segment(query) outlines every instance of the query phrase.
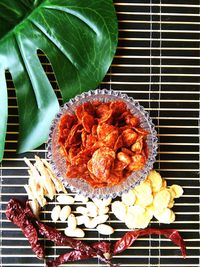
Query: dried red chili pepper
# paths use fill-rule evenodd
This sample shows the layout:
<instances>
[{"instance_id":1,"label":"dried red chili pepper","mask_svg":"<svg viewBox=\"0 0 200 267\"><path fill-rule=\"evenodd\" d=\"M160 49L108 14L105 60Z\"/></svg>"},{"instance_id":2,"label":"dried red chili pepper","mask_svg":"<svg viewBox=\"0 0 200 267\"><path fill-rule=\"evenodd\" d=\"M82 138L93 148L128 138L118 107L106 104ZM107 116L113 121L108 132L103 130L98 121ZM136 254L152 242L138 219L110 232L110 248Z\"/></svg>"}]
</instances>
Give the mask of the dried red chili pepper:
<instances>
[{"instance_id":1,"label":"dried red chili pepper","mask_svg":"<svg viewBox=\"0 0 200 267\"><path fill-rule=\"evenodd\" d=\"M85 260L93 257L92 255L83 251L75 250L73 250L73 251L62 254L55 259L55 260L47 262L46 265L46 267L56 267L60 265L65 263L70 262L81 260ZM108 260L104 261L109 264L110 267L119 267L119 264L113 264Z\"/></svg>"},{"instance_id":2,"label":"dried red chili pepper","mask_svg":"<svg viewBox=\"0 0 200 267\"><path fill-rule=\"evenodd\" d=\"M127 232L123 237L114 244L113 253L113 255L120 253L125 250L130 246L132 245L132 244L138 237L151 234L163 235L167 238L168 238L175 244L180 247L182 255L185 259L186 255L186 248L184 240L182 238L177 230L173 229L160 229L152 228L149 228L145 229Z\"/></svg>"},{"instance_id":3,"label":"dried red chili pepper","mask_svg":"<svg viewBox=\"0 0 200 267\"><path fill-rule=\"evenodd\" d=\"M69 246L75 249L75 251L81 252L76 254L79 255L80 259L92 258L96 256L102 261L108 264L109 264L109 266L113 267L115 266L111 264L110 260L106 259L103 254L107 252L110 252L110 247L109 243L105 242L99 242L95 243L91 246L90 246L83 242L79 240L74 239L70 237L65 236L62 232L60 232L56 229L46 225L38 221L36 221L39 231L41 235L46 237L48 240L53 241L56 245L61 246ZM61 255L54 261L50 262L50 265L46 265L49 266L57 266L68 261L76 261L76 256L75 258L76 253L73 254L73 253L69 255L69 253L65 253ZM51 265L55 263L56 265Z\"/></svg>"},{"instance_id":4,"label":"dried red chili pepper","mask_svg":"<svg viewBox=\"0 0 200 267\"><path fill-rule=\"evenodd\" d=\"M94 250L89 246L83 242L79 240L77 240L67 236L60 232L55 228L48 226L41 222L37 221L36 222L38 226L39 233L43 236L45 236L48 240L53 241L56 245L61 246L69 246L74 249L86 252L94 253L96 255Z\"/></svg>"},{"instance_id":5,"label":"dried red chili pepper","mask_svg":"<svg viewBox=\"0 0 200 267\"><path fill-rule=\"evenodd\" d=\"M24 235L28 240L30 244L33 251L34 251L38 258L44 258L45 254L44 250L44 246L39 242L38 237L38 233L33 221L34 217L34 216L27 202L26 206L24 206L20 201L15 199L11 199L8 204L7 206L6 213L6 217L21 229Z\"/></svg>"}]
</instances>

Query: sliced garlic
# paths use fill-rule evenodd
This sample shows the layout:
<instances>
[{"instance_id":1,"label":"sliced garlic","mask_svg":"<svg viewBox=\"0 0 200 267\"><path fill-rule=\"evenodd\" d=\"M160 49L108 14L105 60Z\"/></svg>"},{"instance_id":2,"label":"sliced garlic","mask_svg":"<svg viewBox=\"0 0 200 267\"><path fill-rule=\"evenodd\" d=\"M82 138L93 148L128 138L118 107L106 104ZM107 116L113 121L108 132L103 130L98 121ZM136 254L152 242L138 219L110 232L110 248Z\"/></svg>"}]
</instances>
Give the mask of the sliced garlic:
<instances>
[{"instance_id":1,"label":"sliced garlic","mask_svg":"<svg viewBox=\"0 0 200 267\"><path fill-rule=\"evenodd\" d=\"M159 222L163 223L168 224L172 223L175 219L175 215L173 211L172 210L168 208L164 208L163 210L159 210L158 212L158 210L154 212L154 216Z\"/></svg>"},{"instance_id":2,"label":"sliced garlic","mask_svg":"<svg viewBox=\"0 0 200 267\"><path fill-rule=\"evenodd\" d=\"M174 184L171 186L170 185L170 189L172 189L175 193L175 194L174 198L178 198L182 196L184 191L183 192L183 188L181 186Z\"/></svg>"},{"instance_id":3,"label":"sliced garlic","mask_svg":"<svg viewBox=\"0 0 200 267\"><path fill-rule=\"evenodd\" d=\"M155 209L159 209L159 210L167 207L170 201L170 194L168 190L166 189L164 189L162 190L155 195L153 203L155 208Z\"/></svg>"},{"instance_id":4,"label":"sliced garlic","mask_svg":"<svg viewBox=\"0 0 200 267\"><path fill-rule=\"evenodd\" d=\"M154 170L151 170L148 176L147 177L147 181L150 181L152 189L153 192L157 192L161 189L162 185L162 181L163 182L160 174Z\"/></svg>"}]
</instances>

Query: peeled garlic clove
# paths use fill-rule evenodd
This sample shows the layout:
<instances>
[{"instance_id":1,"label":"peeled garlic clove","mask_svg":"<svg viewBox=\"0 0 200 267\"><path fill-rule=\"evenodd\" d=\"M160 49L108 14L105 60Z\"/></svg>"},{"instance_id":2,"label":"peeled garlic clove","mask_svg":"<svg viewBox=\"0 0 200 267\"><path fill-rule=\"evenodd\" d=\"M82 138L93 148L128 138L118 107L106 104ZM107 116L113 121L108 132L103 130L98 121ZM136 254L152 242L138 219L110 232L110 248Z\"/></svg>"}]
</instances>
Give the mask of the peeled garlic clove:
<instances>
[{"instance_id":1,"label":"peeled garlic clove","mask_svg":"<svg viewBox=\"0 0 200 267\"><path fill-rule=\"evenodd\" d=\"M84 204L88 202L88 197L84 197L86 196L76 194L75 197L75 201L84 203Z\"/></svg>"},{"instance_id":2,"label":"peeled garlic clove","mask_svg":"<svg viewBox=\"0 0 200 267\"><path fill-rule=\"evenodd\" d=\"M85 215L79 215L81 216L76 216L77 225L80 225L85 224L85 221L90 218ZM87 218L87 219L86 220L86 218Z\"/></svg>"},{"instance_id":3,"label":"peeled garlic clove","mask_svg":"<svg viewBox=\"0 0 200 267\"><path fill-rule=\"evenodd\" d=\"M81 214L86 215L87 215L88 211L87 208L80 206L76 208L76 211Z\"/></svg>"},{"instance_id":4,"label":"peeled garlic clove","mask_svg":"<svg viewBox=\"0 0 200 267\"><path fill-rule=\"evenodd\" d=\"M86 207L88 212L87 213L89 217L96 217L98 212L98 209L94 202L89 201L91 202L87 202Z\"/></svg>"},{"instance_id":5,"label":"peeled garlic clove","mask_svg":"<svg viewBox=\"0 0 200 267\"><path fill-rule=\"evenodd\" d=\"M127 193L122 194L122 201L125 205L130 206L134 204L136 199L136 197L133 190L129 190L129 192Z\"/></svg>"},{"instance_id":6,"label":"peeled garlic clove","mask_svg":"<svg viewBox=\"0 0 200 267\"><path fill-rule=\"evenodd\" d=\"M111 204L112 198L103 199L99 199L96 198L92 199L96 206L100 208L103 208L109 206Z\"/></svg>"},{"instance_id":7,"label":"peeled garlic clove","mask_svg":"<svg viewBox=\"0 0 200 267\"><path fill-rule=\"evenodd\" d=\"M64 204L69 205L74 203L74 201L75 201L73 197L68 195L62 194L58 196L57 199L57 200L60 204Z\"/></svg>"},{"instance_id":8,"label":"peeled garlic clove","mask_svg":"<svg viewBox=\"0 0 200 267\"><path fill-rule=\"evenodd\" d=\"M60 220L64 222L65 221L66 221L69 216L71 212L71 207L69 206L65 206L61 209L60 216Z\"/></svg>"},{"instance_id":9,"label":"peeled garlic clove","mask_svg":"<svg viewBox=\"0 0 200 267\"><path fill-rule=\"evenodd\" d=\"M174 198L178 198L182 196L184 191L183 192L183 188L181 186L174 184L171 186L170 185L170 189L172 189L173 190L175 194Z\"/></svg>"},{"instance_id":10,"label":"peeled garlic clove","mask_svg":"<svg viewBox=\"0 0 200 267\"><path fill-rule=\"evenodd\" d=\"M93 219L95 218L92 219L88 218L88 220L85 220L84 224L86 228L87 228L91 229L96 228L97 224L97 222Z\"/></svg>"},{"instance_id":11,"label":"peeled garlic clove","mask_svg":"<svg viewBox=\"0 0 200 267\"><path fill-rule=\"evenodd\" d=\"M100 215L107 214L109 211L109 207L99 207L98 210L98 214Z\"/></svg>"},{"instance_id":12,"label":"peeled garlic clove","mask_svg":"<svg viewBox=\"0 0 200 267\"><path fill-rule=\"evenodd\" d=\"M111 204L112 200L112 198L109 198L101 200L103 201L103 205L107 207L108 206Z\"/></svg>"},{"instance_id":13,"label":"peeled garlic clove","mask_svg":"<svg viewBox=\"0 0 200 267\"><path fill-rule=\"evenodd\" d=\"M99 224L103 224L104 223L108 220L109 216L107 215L100 215L98 216L93 219L97 225Z\"/></svg>"},{"instance_id":14,"label":"peeled garlic clove","mask_svg":"<svg viewBox=\"0 0 200 267\"><path fill-rule=\"evenodd\" d=\"M53 221L54 222L58 221L59 217L60 217L61 207L58 205L54 207L51 212L51 218Z\"/></svg>"},{"instance_id":15,"label":"peeled garlic clove","mask_svg":"<svg viewBox=\"0 0 200 267\"><path fill-rule=\"evenodd\" d=\"M76 229L77 224L76 217L75 218L74 214L70 214L68 218L68 228L73 230Z\"/></svg>"},{"instance_id":16,"label":"peeled garlic clove","mask_svg":"<svg viewBox=\"0 0 200 267\"><path fill-rule=\"evenodd\" d=\"M77 237L81 238L85 236L85 234L83 230L79 228L72 229L68 227L64 230L65 235L71 237Z\"/></svg>"},{"instance_id":17,"label":"peeled garlic clove","mask_svg":"<svg viewBox=\"0 0 200 267\"><path fill-rule=\"evenodd\" d=\"M114 229L110 226L105 224L99 224L97 227L97 232L98 230L99 234L106 235L112 235L110 234L114 233Z\"/></svg>"},{"instance_id":18,"label":"peeled garlic clove","mask_svg":"<svg viewBox=\"0 0 200 267\"><path fill-rule=\"evenodd\" d=\"M112 203L112 211L117 218L122 221L124 221L124 220L126 213L127 209L125 204L123 202L119 201L116 201Z\"/></svg>"}]
</instances>

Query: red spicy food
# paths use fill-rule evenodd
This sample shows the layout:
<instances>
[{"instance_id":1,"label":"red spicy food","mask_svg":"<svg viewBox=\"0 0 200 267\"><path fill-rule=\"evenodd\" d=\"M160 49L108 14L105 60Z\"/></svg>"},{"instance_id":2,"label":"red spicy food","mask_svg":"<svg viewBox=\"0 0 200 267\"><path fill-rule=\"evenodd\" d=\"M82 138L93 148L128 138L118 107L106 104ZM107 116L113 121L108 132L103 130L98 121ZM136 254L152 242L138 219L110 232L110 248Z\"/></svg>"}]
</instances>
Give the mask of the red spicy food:
<instances>
[{"instance_id":1,"label":"red spicy food","mask_svg":"<svg viewBox=\"0 0 200 267\"><path fill-rule=\"evenodd\" d=\"M59 124L59 143L61 147L61 152L65 159L67 168L66 175L69 178L81 178L87 181L94 188L118 185L134 171L137 171L143 168L146 162L148 155L146 140L148 133L145 129L141 128L139 118L133 116L124 101L103 102L97 101L91 101L78 106L75 110L75 114L64 114L61 118Z\"/></svg>"}]
</instances>

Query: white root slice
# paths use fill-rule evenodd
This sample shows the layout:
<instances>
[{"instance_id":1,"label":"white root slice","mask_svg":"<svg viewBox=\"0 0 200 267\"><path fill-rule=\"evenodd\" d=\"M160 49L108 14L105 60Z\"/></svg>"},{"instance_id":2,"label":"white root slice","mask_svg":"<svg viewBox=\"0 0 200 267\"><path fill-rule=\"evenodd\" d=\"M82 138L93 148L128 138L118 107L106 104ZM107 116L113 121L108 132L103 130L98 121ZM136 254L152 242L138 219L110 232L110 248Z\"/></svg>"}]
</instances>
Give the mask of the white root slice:
<instances>
[{"instance_id":1,"label":"white root slice","mask_svg":"<svg viewBox=\"0 0 200 267\"><path fill-rule=\"evenodd\" d=\"M52 170L51 166L46 159L42 159L43 164L44 164L49 175L49 176L54 184L55 186L55 188L58 193L61 192L66 193L67 195L67 190L65 188L63 184L54 174Z\"/></svg>"},{"instance_id":2,"label":"white root slice","mask_svg":"<svg viewBox=\"0 0 200 267\"><path fill-rule=\"evenodd\" d=\"M36 181L36 180L31 177L29 180L29 183L31 180L31 185L27 185L25 188L27 192L28 189L28 195L31 194L33 196L32 199L36 199L42 208L43 207L44 207L47 203L46 199L44 197L42 188L38 187L38 185ZM31 173L31 171L28 172Z\"/></svg>"},{"instance_id":3,"label":"white root slice","mask_svg":"<svg viewBox=\"0 0 200 267\"><path fill-rule=\"evenodd\" d=\"M32 209L34 215L38 218L39 218L40 210L41 207L40 206L37 200L33 199L35 200L29 200L29 204L31 209Z\"/></svg>"},{"instance_id":4,"label":"white root slice","mask_svg":"<svg viewBox=\"0 0 200 267\"><path fill-rule=\"evenodd\" d=\"M45 167L44 166L43 162L41 160L38 156L35 156L36 161L35 165L39 171L41 175L41 179L43 182L43 188L46 189L48 195L47 196L52 200L54 196L56 193L55 187Z\"/></svg>"}]
</instances>

